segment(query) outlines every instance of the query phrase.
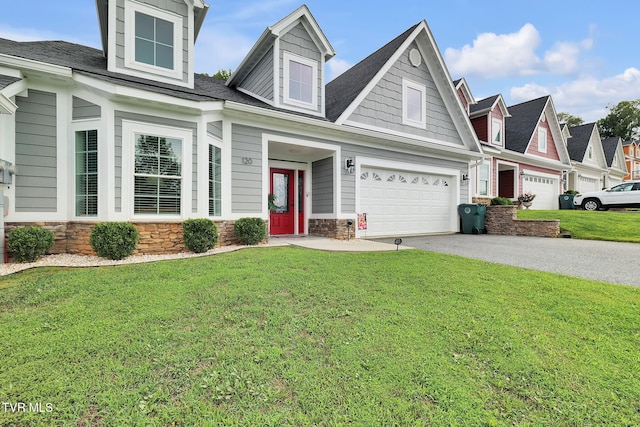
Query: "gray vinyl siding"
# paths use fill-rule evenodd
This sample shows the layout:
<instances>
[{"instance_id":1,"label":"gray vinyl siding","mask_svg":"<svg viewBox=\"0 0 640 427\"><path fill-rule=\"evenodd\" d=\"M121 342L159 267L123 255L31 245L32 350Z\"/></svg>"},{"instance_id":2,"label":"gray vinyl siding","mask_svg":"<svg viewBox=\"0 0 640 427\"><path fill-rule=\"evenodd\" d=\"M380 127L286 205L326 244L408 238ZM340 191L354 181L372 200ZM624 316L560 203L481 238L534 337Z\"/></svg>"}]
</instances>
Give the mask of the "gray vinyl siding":
<instances>
[{"instance_id":1,"label":"gray vinyl siding","mask_svg":"<svg viewBox=\"0 0 640 427\"><path fill-rule=\"evenodd\" d=\"M15 191L16 195L15 208L16 212L57 212L57 127L56 94L34 90L29 90L29 97L16 97L16 103L18 107L15 114L16 168L18 172L15 177Z\"/></svg>"},{"instance_id":2,"label":"gray vinyl siding","mask_svg":"<svg viewBox=\"0 0 640 427\"><path fill-rule=\"evenodd\" d=\"M419 67L415 67L409 63L409 52L417 46L414 42L400 57L396 64L385 74L376 87L372 90L349 118L349 120L373 126L418 136L431 138L457 144L463 145L459 134L436 86L424 59ZM403 78L426 87L426 130L403 124Z\"/></svg>"},{"instance_id":3,"label":"gray vinyl siding","mask_svg":"<svg viewBox=\"0 0 640 427\"><path fill-rule=\"evenodd\" d=\"M115 191L115 208L116 212L122 212L122 165L123 161L122 148L123 144L122 125L122 120L127 120L149 124L153 124L185 129L193 131L192 152L192 212L197 214L197 200L198 196L197 175L198 171L197 166L197 124L190 122L161 117L157 117L127 112L115 111L115 127L114 131L115 137L114 145L115 149L115 165L114 169ZM163 136L160 131L158 136ZM133 179L133 177L128 177L128 179Z\"/></svg>"},{"instance_id":4,"label":"gray vinyl siding","mask_svg":"<svg viewBox=\"0 0 640 427\"><path fill-rule=\"evenodd\" d=\"M207 123L207 132L217 138L221 140L223 139L223 122L221 121L217 121L215 122L211 122Z\"/></svg>"},{"instance_id":5,"label":"gray vinyl siding","mask_svg":"<svg viewBox=\"0 0 640 427\"><path fill-rule=\"evenodd\" d=\"M89 102L83 99L73 96L73 107L72 116L73 120L97 118L101 117L101 107L98 105Z\"/></svg>"},{"instance_id":6,"label":"gray vinyl siding","mask_svg":"<svg viewBox=\"0 0 640 427\"><path fill-rule=\"evenodd\" d=\"M334 159L331 157L312 163L312 214L330 214L334 213L333 193L334 191Z\"/></svg>"},{"instance_id":7,"label":"gray vinyl siding","mask_svg":"<svg viewBox=\"0 0 640 427\"><path fill-rule=\"evenodd\" d=\"M284 52L286 51L299 56L316 61L318 74L317 85L317 92L318 96L317 101L317 111L321 113L322 100L323 70L321 66L321 52L313 41L311 37L302 24L298 24L287 33L281 36L280 43L279 67L280 69L280 102L283 103L284 89Z\"/></svg>"},{"instance_id":8,"label":"gray vinyl siding","mask_svg":"<svg viewBox=\"0 0 640 427\"><path fill-rule=\"evenodd\" d=\"M233 124L232 130L232 213L262 213L262 208L262 131L257 128ZM243 158L251 158L251 164L244 164Z\"/></svg>"},{"instance_id":9,"label":"gray vinyl siding","mask_svg":"<svg viewBox=\"0 0 640 427\"><path fill-rule=\"evenodd\" d=\"M273 48L272 46L251 72L244 80L239 87L266 100L274 101L274 86L273 65L274 63Z\"/></svg>"},{"instance_id":10,"label":"gray vinyl siding","mask_svg":"<svg viewBox=\"0 0 640 427\"><path fill-rule=\"evenodd\" d=\"M188 37L189 33L188 24L188 11L186 3L182 0L138 0L138 2L177 14L183 17L182 21L183 25L181 29L182 33L183 67L183 73L182 82L188 82L189 76L189 48ZM125 22L125 0L117 0L116 5L116 66L120 69L125 69ZM153 80L153 74L149 77Z\"/></svg>"}]
</instances>

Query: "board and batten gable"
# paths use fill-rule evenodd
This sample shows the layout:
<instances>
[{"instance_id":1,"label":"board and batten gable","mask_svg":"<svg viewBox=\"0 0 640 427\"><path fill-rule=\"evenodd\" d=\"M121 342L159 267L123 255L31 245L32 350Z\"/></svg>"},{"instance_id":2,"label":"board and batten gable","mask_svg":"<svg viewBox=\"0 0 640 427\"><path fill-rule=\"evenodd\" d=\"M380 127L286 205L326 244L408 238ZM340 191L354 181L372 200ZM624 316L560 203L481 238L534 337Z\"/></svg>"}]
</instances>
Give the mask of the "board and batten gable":
<instances>
[{"instance_id":1,"label":"board and batten gable","mask_svg":"<svg viewBox=\"0 0 640 427\"><path fill-rule=\"evenodd\" d=\"M17 108L15 115L16 170L15 183L16 195L15 212L57 212L57 115L56 94L37 90L28 90L28 97L15 96Z\"/></svg>"},{"instance_id":2,"label":"board and batten gable","mask_svg":"<svg viewBox=\"0 0 640 427\"><path fill-rule=\"evenodd\" d=\"M263 202L262 191L262 168L268 166L262 164L263 155L262 150L262 131L257 128L236 124L232 124L232 163L231 167L232 195L231 201L233 213L253 213L258 214L262 213Z\"/></svg>"},{"instance_id":3,"label":"board and batten gable","mask_svg":"<svg viewBox=\"0 0 640 427\"><path fill-rule=\"evenodd\" d=\"M101 107L97 105L78 97L74 96L72 98L72 119L74 120L93 119L101 117Z\"/></svg>"},{"instance_id":4,"label":"board and batten gable","mask_svg":"<svg viewBox=\"0 0 640 427\"><path fill-rule=\"evenodd\" d=\"M322 98L323 94L324 70L321 52L302 23L299 23L289 31L280 37L279 67L280 95L279 101L281 105L285 104L284 94L285 77L285 51L309 60L317 63L317 76L315 89L317 94L317 107L315 112L320 114L323 113L323 108L324 102Z\"/></svg>"},{"instance_id":5,"label":"board and batten gable","mask_svg":"<svg viewBox=\"0 0 640 427\"><path fill-rule=\"evenodd\" d=\"M414 41L399 57L395 64L390 68L350 116L347 120L350 123L360 123L370 128L385 129L414 136L429 138L463 146L459 133L424 60L417 67L411 64L409 57L412 50L419 48ZM403 124L403 79L419 84L426 88L425 104L426 112L426 128L422 129L414 126Z\"/></svg>"},{"instance_id":6,"label":"board and batten gable","mask_svg":"<svg viewBox=\"0 0 640 427\"><path fill-rule=\"evenodd\" d=\"M158 117L129 112L115 111L114 148L114 182L115 212L121 213L123 208L122 194L123 172L122 174L123 158L123 120L147 124L184 129L192 131L193 136L192 145L192 194L191 199L192 213L197 213L198 198L197 159L197 123L162 117ZM163 136L161 131L155 136ZM134 177L126 177L130 180Z\"/></svg>"},{"instance_id":7,"label":"board and batten gable","mask_svg":"<svg viewBox=\"0 0 640 427\"><path fill-rule=\"evenodd\" d=\"M192 68L190 63L193 47L189 45L194 42L190 38L189 19L190 13L187 5L184 0L136 0L135 2L177 15L181 17L182 24L179 29L181 38L181 45L176 47L182 50L181 59L182 57L182 74L180 78L170 78L150 72L146 73L137 69L132 69L126 65L125 54L126 49L134 52L134 46L126 46L127 42L125 17L126 19L125 4L131 0L116 0L115 5L116 14L115 19L115 48L113 53L111 49L109 51L109 70L134 75L154 80L158 80L183 86L193 86ZM110 20L115 18L110 16ZM110 33L109 37L113 37Z\"/></svg>"}]
</instances>

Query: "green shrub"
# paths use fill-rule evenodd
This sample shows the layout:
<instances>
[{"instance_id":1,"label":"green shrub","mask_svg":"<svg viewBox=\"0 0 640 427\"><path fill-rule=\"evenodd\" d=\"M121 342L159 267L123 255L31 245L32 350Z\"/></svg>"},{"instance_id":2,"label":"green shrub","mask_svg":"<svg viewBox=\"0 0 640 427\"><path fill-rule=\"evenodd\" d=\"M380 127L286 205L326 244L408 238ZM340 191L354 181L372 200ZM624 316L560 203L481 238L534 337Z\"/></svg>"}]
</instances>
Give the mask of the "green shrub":
<instances>
[{"instance_id":1,"label":"green shrub","mask_svg":"<svg viewBox=\"0 0 640 427\"><path fill-rule=\"evenodd\" d=\"M563 193L567 195L572 195L572 194L574 195L579 194L579 191L570 189L571 190L567 190Z\"/></svg>"},{"instance_id":2,"label":"green shrub","mask_svg":"<svg viewBox=\"0 0 640 427\"><path fill-rule=\"evenodd\" d=\"M250 245L254 245L266 239L267 235L266 224L261 218L248 217L246 218L242 218L236 221L234 226L234 230L236 237L241 244Z\"/></svg>"},{"instance_id":3,"label":"green shrub","mask_svg":"<svg viewBox=\"0 0 640 427\"><path fill-rule=\"evenodd\" d=\"M35 226L25 226L17 228L8 235L7 242L7 250L14 258L16 262L33 262L38 258L46 253L47 250L53 246L54 242L54 235L51 231Z\"/></svg>"},{"instance_id":4,"label":"green shrub","mask_svg":"<svg viewBox=\"0 0 640 427\"><path fill-rule=\"evenodd\" d=\"M511 199L503 197L496 197L492 199L491 200L491 205L513 205L513 203Z\"/></svg>"},{"instance_id":5,"label":"green shrub","mask_svg":"<svg viewBox=\"0 0 640 427\"><path fill-rule=\"evenodd\" d=\"M92 230L90 238L90 245L98 256L112 260L121 260L131 255L137 246L139 235L137 228L132 224L125 222L104 222L96 225Z\"/></svg>"},{"instance_id":6,"label":"green shrub","mask_svg":"<svg viewBox=\"0 0 640 427\"><path fill-rule=\"evenodd\" d=\"M216 224L211 220L204 218L197 219L190 219L186 220L182 223L183 231L183 237L186 248L190 251L196 253L202 253L214 248L218 240L218 230Z\"/></svg>"}]
</instances>

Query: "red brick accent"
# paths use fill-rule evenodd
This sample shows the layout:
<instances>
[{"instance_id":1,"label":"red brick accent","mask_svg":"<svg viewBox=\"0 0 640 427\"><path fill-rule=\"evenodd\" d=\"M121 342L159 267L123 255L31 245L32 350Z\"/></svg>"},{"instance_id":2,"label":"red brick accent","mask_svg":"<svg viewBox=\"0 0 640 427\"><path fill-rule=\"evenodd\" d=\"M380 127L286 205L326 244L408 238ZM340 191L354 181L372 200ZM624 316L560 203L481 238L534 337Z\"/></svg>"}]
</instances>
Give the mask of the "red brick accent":
<instances>
[{"instance_id":1,"label":"red brick accent","mask_svg":"<svg viewBox=\"0 0 640 427\"><path fill-rule=\"evenodd\" d=\"M485 225L489 234L504 235L534 236L543 237L551 237L556 238L560 233L559 220L518 220L516 212L518 206L512 205L496 205L494 206L487 206L487 210L485 216Z\"/></svg>"}]
</instances>

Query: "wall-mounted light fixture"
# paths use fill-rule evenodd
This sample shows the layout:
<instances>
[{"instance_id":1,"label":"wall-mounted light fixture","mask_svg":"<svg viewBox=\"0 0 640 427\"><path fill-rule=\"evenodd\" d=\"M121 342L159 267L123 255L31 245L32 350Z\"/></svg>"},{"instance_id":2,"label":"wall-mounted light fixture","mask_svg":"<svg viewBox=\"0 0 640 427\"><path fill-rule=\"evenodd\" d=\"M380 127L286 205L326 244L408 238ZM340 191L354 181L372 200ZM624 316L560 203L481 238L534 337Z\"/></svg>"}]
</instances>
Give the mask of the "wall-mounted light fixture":
<instances>
[{"instance_id":1,"label":"wall-mounted light fixture","mask_svg":"<svg viewBox=\"0 0 640 427\"><path fill-rule=\"evenodd\" d=\"M522 178L523 177L525 176L525 171L523 170L521 170L519 174Z\"/></svg>"},{"instance_id":2,"label":"wall-mounted light fixture","mask_svg":"<svg viewBox=\"0 0 640 427\"><path fill-rule=\"evenodd\" d=\"M355 163L353 158L347 158L345 161L345 168L348 172L349 174L353 174L355 170Z\"/></svg>"},{"instance_id":3,"label":"wall-mounted light fixture","mask_svg":"<svg viewBox=\"0 0 640 427\"><path fill-rule=\"evenodd\" d=\"M461 178L463 182L464 181L469 181L469 175L467 174L463 174Z\"/></svg>"}]
</instances>

